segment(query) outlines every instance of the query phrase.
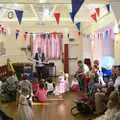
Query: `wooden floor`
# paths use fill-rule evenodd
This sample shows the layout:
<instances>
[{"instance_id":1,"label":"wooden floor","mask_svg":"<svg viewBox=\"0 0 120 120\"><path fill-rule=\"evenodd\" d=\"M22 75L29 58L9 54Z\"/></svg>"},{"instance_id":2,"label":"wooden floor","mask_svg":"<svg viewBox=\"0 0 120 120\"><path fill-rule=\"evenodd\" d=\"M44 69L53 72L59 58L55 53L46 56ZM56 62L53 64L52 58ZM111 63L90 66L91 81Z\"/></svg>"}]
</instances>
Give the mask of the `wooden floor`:
<instances>
[{"instance_id":1,"label":"wooden floor","mask_svg":"<svg viewBox=\"0 0 120 120\"><path fill-rule=\"evenodd\" d=\"M69 92L71 93L67 93L62 97L60 97L50 96L47 102L45 103L35 103L33 104L34 120L88 120L89 117L85 116L79 115L76 117L74 117L72 116L70 111L72 106L74 106L73 100L74 101L76 97L81 95L81 93L77 94L73 93ZM2 110L10 116L14 118L14 120L15 120L16 116L17 109L15 103L10 103L8 104L1 104L0 107Z\"/></svg>"}]
</instances>

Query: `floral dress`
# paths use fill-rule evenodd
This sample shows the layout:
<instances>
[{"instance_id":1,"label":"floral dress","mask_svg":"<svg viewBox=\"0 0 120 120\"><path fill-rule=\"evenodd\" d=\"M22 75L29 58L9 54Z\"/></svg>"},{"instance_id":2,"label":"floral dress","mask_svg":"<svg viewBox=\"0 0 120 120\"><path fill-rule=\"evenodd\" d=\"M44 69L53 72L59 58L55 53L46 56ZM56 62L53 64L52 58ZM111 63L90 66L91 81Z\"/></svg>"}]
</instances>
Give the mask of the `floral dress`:
<instances>
[{"instance_id":1,"label":"floral dress","mask_svg":"<svg viewBox=\"0 0 120 120\"><path fill-rule=\"evenodd\" d=\"M33 114L31 106L29 104L27 97L21 94L19 98L18 112L18 120L33 120Z\"/></svg>"}]
</instances>

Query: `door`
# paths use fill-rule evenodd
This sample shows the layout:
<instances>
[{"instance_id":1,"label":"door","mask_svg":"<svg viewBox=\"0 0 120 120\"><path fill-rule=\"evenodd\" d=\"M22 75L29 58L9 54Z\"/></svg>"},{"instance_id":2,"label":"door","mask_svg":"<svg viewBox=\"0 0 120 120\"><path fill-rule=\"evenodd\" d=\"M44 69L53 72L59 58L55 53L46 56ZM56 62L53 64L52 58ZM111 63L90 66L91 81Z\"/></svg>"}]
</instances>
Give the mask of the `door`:
<instances>
[{"instance_id":1,"label":"door","mask_svg":"<svg viewBox=\"0 0 120 120\"><path fill-rule=\"evenodd\" d=\"M77 44L69 44L68 47L68 55L69 69L69 73L70 75L74 75L77 69L77 65L79 50L78 52L79 48L79 45Z\"/></svg>"}]
</instances>

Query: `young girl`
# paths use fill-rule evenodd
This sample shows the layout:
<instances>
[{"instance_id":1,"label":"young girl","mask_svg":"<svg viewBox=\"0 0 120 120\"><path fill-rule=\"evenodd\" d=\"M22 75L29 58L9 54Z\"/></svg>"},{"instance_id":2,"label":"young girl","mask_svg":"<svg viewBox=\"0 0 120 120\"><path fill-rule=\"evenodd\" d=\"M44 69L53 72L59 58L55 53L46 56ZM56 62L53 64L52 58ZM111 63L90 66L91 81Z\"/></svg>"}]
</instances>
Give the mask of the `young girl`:
<instances>
[{"instance_id":1,"label":"young girl","mask_svg":"<svg viewBox=\"0 0 120 120\"><path fill-rule=\"evenodd\" d=\"M29 101L30 95L28 95L28 89L23 88L21 94L19 98L18 112L18 120L33 120L33 114L31 106Z\"/></svg>"},{"instance_id":2,"label":"young girl","mask_svg":"<svg viewBox=\"0 0 120 120\"><path fill-rule=\"evenodd\" d=\"M64 93L65 93L65 80L63 72L62 75L59 76L57 82L54 92L55 95L60 95Z\"/></svg>"},{"instance_id":3,"label":"young girl","mask_svg":"<svg viewBox=\"0 0 120 120\"><path fill-rule=\"evenodd\" d=\"M48 90L44 89L44 83L40 83L39 87L36 92L35 96L36 96L39 102L45 102L47 99L47 91Z\"/></svg>"},{"instance_id":4,"label":"young girl","mask_svg":"<svg viewBox=\"0 0 120 120\"><path fill-rule=\"evenodd\" d=\"M68 73L65 73L65 92L68 92L70 90L69 81L69 77Z\"/></svg>"}]
</instances>

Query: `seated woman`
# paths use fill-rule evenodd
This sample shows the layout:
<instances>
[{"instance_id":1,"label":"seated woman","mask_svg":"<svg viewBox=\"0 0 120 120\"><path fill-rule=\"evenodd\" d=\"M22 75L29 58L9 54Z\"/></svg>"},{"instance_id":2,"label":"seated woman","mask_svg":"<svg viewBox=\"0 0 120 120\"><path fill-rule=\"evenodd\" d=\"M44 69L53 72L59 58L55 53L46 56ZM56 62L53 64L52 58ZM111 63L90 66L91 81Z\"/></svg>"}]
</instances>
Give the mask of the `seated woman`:
<instances>
[{"instance_id":1,"label":"seated woman","mask_svg":"<svg viewBox=\"0 0 120 120\"><path fill-rule=\"evenodd\" d=\"M39 102L43 102L47 101L47 91L48 90L44 89L44 83L40 83L39 87L36 92L35 95L37 99Z\"/></svg>"}]
</instances>

